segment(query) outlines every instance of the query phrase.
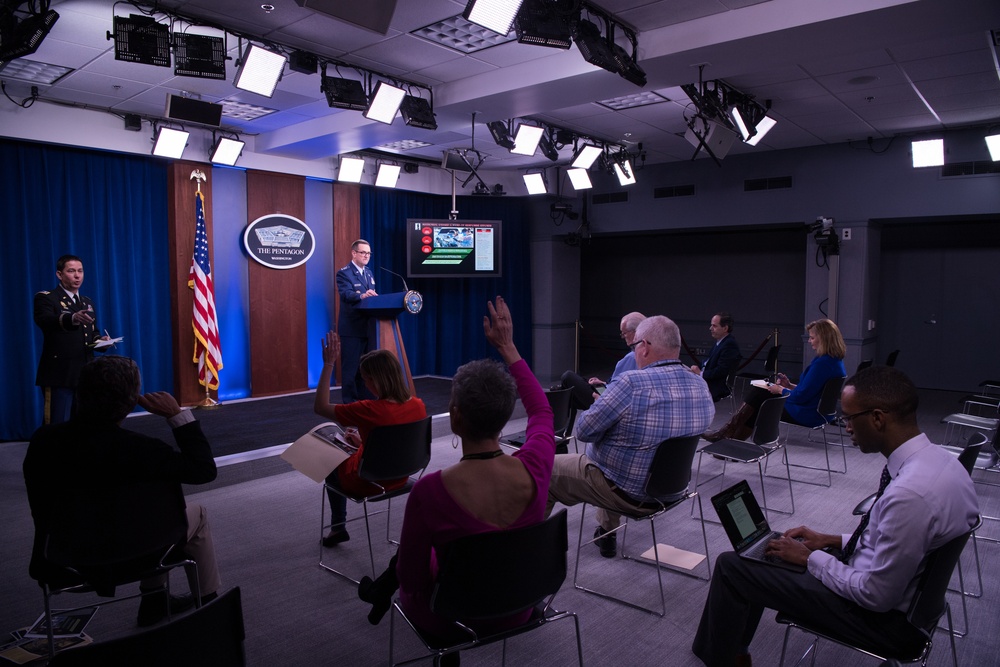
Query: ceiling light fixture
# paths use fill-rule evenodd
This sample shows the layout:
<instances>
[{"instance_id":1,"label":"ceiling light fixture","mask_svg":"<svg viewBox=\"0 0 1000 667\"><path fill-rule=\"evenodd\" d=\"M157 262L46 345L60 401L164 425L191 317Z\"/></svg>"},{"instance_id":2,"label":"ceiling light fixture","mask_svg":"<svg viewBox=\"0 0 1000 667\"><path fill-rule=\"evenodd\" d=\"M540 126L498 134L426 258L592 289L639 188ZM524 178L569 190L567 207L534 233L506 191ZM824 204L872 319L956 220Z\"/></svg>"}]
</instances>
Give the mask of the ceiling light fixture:
<instances>
[{"instance_id":1,"label":"ceiling light fixture","mask_svg":"<svg viewBox=\"0 0 1000 667\"><path fill-rule=\"evenodd\" d=\"M431 103L420 97L408 94L404 97L399 109L401 115L405 124L409 126L432 130L437 130L437 124Z\"/></svg>"},{"instance_id":2,"label":"ceiling light fixture","mask_svg":"<svg viewBox=\"0 0 1000 667\"><path fill-rule=\"evenodd\" d=\"M510 133L509 121L498 120L486 124L496 144L508 150L513 150L515 146L515 142Z\"/></svg>"},{"instance_id":3,"label":"ceiling light fixture","mask_svg":"<svg viewBox=\"0 0 1000 667\"><path fill-rule=\"evenodd\" d=\"M220 137L217 142L213 145L211 152L211 162L215 164L219 164L227 166L234 166L241 155L245 144L238 137L234 138Z\"/></svg>"},{"instance_id":4,"label":"ceiling light fixture","mask_svg":"<svg viewBox=\"0 0 1000 667\"><path fill-rule=\"evenodd\" d=\"M912 164L914 168L940 166L944 164L944 152L943 139L913 141L911 145L912 151Z\"/></svg>"},{"instance_id":5,"label":"ceiling light fixture","mask_svg":"<svg viewBox=\"0 0 1000 667\"><path fill-rule=\"evenodd\" d=\"M757 123L755 127L756 133L744 142L755 147L764 137L777 123L771 116L765 115Z\"/></svg>"},{"instance_id":6,"label":"ceiling light fixture","mask_svg":"<svg viewBox=\"0 0 1000 667\"><path fill-rule=\"evenodd\" d=\"M364 113L365 118L390 125L393 121L406 93L404 89L390 84L384 81L378 81L374 90L368 107Z\"/></svg>"},{"instance_id":7,"label":"ceiling light fixture","mask_svg":"<svg viewBox=\"0 0 1000 667\"><path fill-rule=\"evenodd\" d=\"M341 156L337 180L344 182L360 183L364 169L365 163L363 158L348 156Z\"/></svg>"},{"instance_id":8,"label":"ceiling light fixture","mask_svg":"<svg viewBox=\"0 0 1000 667\"><path fill-rule=\"evenodd\" d=\"M502 35L506 35L510 32L511 26L522 4L522 0L469 0L462 16L467 20Z\"/></svg>"},{"instance_id":9,"label":"ceiling light fixture","mask_svg":"<svg viewBox=\"0 0 1000 667\"><path fill-rule=\"evenodd\" d=\"M566 171L566 172L574 189L579 190L589 189L593 187L587 169L571 168Z\"/></svg>"},{"instance_id":10,"label":"ceiling light fixture","mask_svg":"<svg viewBox=\"0 0 1000 667\"><path fill-rule=\"evenodd\" d=\"M127 17L123 16L113 16L113 35L108 35L115 41L115 60L166 67L170 67L170 36L168 26L157 22L154 18L141 15L132 14Z\"/></svg>"},{"instance_id":11,"label":"ceiling light fixture","mask_svg":"<svg viewBox=\"0 0 1000 667\"><path fill-rule=\"evenodd\" d=\"M58 13L53 10L38 12L33 11L25 18L18 22L17 18L13 15L13 11L20 3L16 0L6 16L0 15L3 36L0 40L0 69L7 62L35 53L59 17ZM36 3L32 2L29 6L33 9ZM7 13L9 8L5 7L2 13ZM48 6L47 1L44 6Z\"/></svg>"},{"instance_id":12,"label":"ceiling light fixture","mask_svg":"<svg viewBox=\"0 0 1000 667\"><path fill-rule=\"evenodd\" d=\"M585 144L576 151L572 165L575 168L590 169L593 164L604 150L600 147L592 144Z\"/></svg>"},{"instance_id":13,"label":"ceiling light fixture","mask_svg":"<svg viewBox=\"0 0 1000 667\"><path fill-rule=\"evenodd\" d=\"M226 55L225 40L221 37L175 32L173 36L174 58L174 75L221 80L226 80Z\"/></svg>"},{"instance_id":14,"label":"ceiling light fixture","mask_svg":"<svg viewBox=\"0 0 1000 667\"><path fill-rule=\"evenodd\" d=\"M189 132L168 127L162 127L157 131L154 142L153 155L167 158L180 159L188 142Z\"/></svg>"},{"instance_id":15,"label":"ceiling light fixture","mask_svg":"<svg viewBox=\"0 0 1000 667\"><path fill-rule=\"evenodd\" d=\"M377 167L375 186L379 187L394 188L396 185L401 169L400 165L380 162Z\"/></svg>"},{"instance_id":16,"label":"ceiling light fixture","mask_svg":"<svg viewBox=\"0 0 1000 667\"><path fill-rule=\"evenodd\" d=\"M619 181L620 185L624 186L636 183L636 181L633 168L630 161L627 159L621 162L617 161L614 165L614 170Z\"/></svg>"},{"instance_id":17,"label":"ceiling light fixture","mask_svg":"<svg viewBox=\"0 0 1000 667\"><path fill-rule=\"evenodd\" d=\"M360 80L326 76L325 63L321 79L321 89L324 93L331 108L337 108L360 111L365 111L368 107L368 97Z\"/></svg>"},{"instance_id":18,"label":"ceiling light fixture","mask_svg":"<svg viewBox=\"0 0 1000 667\"><path fill-rule=\"evenodd\" d=\"M521 123L518 128L514 140L515 145L510 152L516 154L529 156L533 156L536 150L544 132L543 127Z\"/></svg>"},{"instance_id":19,"label":"ceiling light fixture","mask_svg":"<svg viewBox=\"0 0 1000 667\"><path fill-rule=\"evenodd\" d=\"M525 0L515 19L515 29L519 43L562 49L567 49L572 45L573 22L579 18L579 7L571 3L569 9L561 9L560 3L549 0Z\"/></svg>"},{"instance_id":20,"label":"ceiling light fixture","mask_svg":"<svg viewBox=\"0 0 1000 667\"><path fill-rule=\"evenodd\" d=\"M250 43L244 52L239 64L234 84L237 88L271 98L287 61L286 56L276 51L272 51Z\"/></svg>"},{"instance_id":21,"label":"ceiling light fixture","mask_svg":"<svg viewBox=\"0 0 1000 667\"><path fill-rule=\"evenodd\" d=\"M527 173L523 175L523 180L529 195L546 194L547 190L543 174L541 173Z\"/></svg>"},{"instance_id":22,"label":"ceiling light fixture","mask_svg":"<svg viewBox=\"0 0 1000 667\"><path fill-rule=\"evenodd\" d=\"M995 134L986 136L985 139L992 161L996 162L1000 160L1000 134Z\"/></svg>"}]
</instances>

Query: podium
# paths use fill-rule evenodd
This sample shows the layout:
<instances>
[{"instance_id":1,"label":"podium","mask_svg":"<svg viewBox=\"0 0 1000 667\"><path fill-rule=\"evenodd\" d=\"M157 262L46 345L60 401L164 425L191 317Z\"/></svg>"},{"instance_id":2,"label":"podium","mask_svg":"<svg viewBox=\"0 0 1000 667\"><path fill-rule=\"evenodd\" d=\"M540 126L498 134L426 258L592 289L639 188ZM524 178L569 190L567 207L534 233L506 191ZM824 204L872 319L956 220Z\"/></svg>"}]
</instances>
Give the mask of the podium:
<instances>
[{"instance_id":1,"label":"podium","mask_svg":"<svg viewBox=\"0 0 1000 667\"><path fill-rule=\"evenodd\" d=\"M407 305L407 300L412 300L411 292L397 292L365 298L355 308L369 316L376 318L376 333L377 349L388 349L396 356L400 363L406 380L412 396L416 396L415 387L397 317L401 313L405 311L412 311Z\"/></svg>"}]
</instances>

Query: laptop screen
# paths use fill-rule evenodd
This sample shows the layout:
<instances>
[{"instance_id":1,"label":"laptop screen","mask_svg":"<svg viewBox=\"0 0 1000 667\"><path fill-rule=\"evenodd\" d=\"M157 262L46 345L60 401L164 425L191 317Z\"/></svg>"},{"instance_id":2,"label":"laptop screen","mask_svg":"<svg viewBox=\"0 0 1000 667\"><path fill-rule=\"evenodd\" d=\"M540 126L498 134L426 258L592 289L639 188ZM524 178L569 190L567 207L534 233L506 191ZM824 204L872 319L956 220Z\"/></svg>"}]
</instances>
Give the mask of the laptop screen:
<instances>
[{"instance_id":1,"label":"laptop screen","mask_svg":"<svg viewBox=\"0 0 1000 667\"><path fill-rule=\"evenodd\" d=\"M712 502L735 550L739 551L745 547L771 531L766 519L746 480L742 481L712 497Z\"/></svg>"}]
</instances>

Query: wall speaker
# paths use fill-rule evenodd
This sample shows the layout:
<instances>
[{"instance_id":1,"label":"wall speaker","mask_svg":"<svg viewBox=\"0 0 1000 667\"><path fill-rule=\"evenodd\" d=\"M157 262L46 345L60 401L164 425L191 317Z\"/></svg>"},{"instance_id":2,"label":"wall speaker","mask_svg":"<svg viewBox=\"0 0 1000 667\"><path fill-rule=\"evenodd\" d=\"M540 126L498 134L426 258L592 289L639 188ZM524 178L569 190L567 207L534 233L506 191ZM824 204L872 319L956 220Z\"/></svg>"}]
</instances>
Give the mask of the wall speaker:
<instances>
[{"instance_id":1,"label":"wall speaker","mask_svg":"<svg viewBox=\"0 0 1000 667\"><path fill-rule=\"evenodd\" d=\"M221 125L223 105L211 103L171 94L167 96L166 110L165 114L167 118L180 121L197 123L217 127Z\"/></svg>"}]
</instances>

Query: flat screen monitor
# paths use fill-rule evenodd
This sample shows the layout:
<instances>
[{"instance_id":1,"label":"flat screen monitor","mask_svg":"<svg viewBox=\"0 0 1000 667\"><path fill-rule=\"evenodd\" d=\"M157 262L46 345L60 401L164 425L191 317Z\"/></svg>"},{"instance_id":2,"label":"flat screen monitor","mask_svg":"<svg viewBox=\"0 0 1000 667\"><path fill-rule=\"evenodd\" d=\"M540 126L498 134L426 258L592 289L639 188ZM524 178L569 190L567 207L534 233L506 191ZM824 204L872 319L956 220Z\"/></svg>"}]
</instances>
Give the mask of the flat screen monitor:
<instances>
[{"instance_id":1,"label":"flat screen monitor","mask_svg":"<svg viewBox=\"0 0 1000 667\"><path fill-rule=\"evenodd\" d=\"M444 220L407 219L407 277L501 277L501 220Z\"/></svg>"}]
</instances>

